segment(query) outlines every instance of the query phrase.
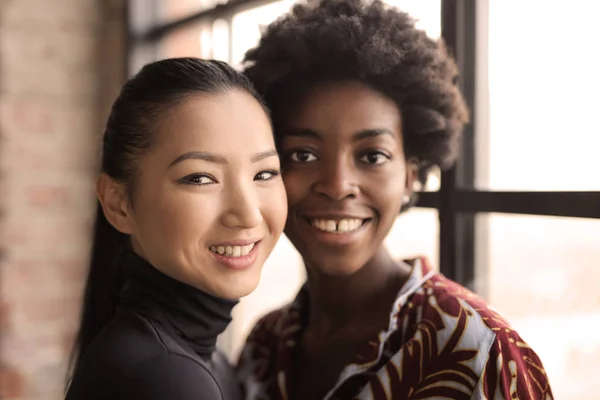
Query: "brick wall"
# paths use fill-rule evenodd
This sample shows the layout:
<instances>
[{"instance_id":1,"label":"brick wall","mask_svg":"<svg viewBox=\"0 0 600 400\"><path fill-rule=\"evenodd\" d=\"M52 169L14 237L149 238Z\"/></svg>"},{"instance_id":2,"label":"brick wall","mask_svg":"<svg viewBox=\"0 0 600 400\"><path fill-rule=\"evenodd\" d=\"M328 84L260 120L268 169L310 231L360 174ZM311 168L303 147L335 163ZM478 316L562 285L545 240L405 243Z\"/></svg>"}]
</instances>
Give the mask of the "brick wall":
<instances>
[{"instance_id":1,"label":"brick wall","mask_svg":"<svg viewBox=\"0 0 600 400\"><path fill-rule=\"evenodd\" d=\"M88 256L90 231L94 206L93 179L97 161L97 139L108 107L123 79L123 30L124 0L0 0L0 399L62 399L66 363L78 319L80 299Z\"/></svg>"}]
</instances>

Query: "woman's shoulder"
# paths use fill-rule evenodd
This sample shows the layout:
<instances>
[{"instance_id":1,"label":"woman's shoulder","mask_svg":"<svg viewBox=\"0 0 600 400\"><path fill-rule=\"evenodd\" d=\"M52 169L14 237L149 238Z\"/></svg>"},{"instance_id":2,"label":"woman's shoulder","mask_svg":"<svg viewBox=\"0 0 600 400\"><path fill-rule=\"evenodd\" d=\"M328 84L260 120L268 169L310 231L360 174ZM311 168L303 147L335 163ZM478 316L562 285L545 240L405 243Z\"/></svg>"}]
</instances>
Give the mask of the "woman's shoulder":
<instances>
[{"instance_id":1,"label":"woman's shoulder","mask_svg":"<svg viewBox=\"0 0 600 400\"><path fill-rule=\"evenodd\" d=\"M248 343L273 346L280 341L293 337L301 328L302 319L301 316L307 309L309 294L308 287L305 283L300 289L295 298L290 302L282 306L267 313L256 322L247 339Z\"/></svg>"},{"instance_id":2,"label":"woman's shoulder","mask_svg":"<svg viewBox=\"0 0 600 400\"><path fill-rule=\"evenodd\" d=\"M255 324L248 335L242 354L242 359L245 356L252 358L257 354L265 354L270 353L276 350L280 343L290 336L300 328L299 314L292 309L293 303L271 311L260 318Z\"/></svg>"},{"instance_id":3,"label":"woman's shoulder","mask_svg":"<svg viewBox=\"0 0 600 400\"><path fill-rule=\"evenodd\" d=\"M440 274L435 274L432 278L425 283L420 291L416 293L414 297L411 301L414 305L418 304L423 306L425 312L433 312L442 315L446 315L451 317L457 321L468 320L476 320L481 322L472 327L489 330L500 336L512 329L510 324L494 307L490 305L480 296L469 289L447 278Z\"/></svg>"},{"instance_id":4,"label":"woman's shoulder","mask_svg":"<svg viewBox=\"0 0 600 400\"><path fill-rule=\"evenodd\" d=\"M257 321L247 338L237 363L238 375L243 381L247 376L258 374L262 378L267 376L277 359L282 346L287 346L295 340L295 336L301 328L300 323L300 312L297 301L295 301L287 305L266 314ZM254 368L260 364L261 368Z\"/></svg>"},{"instance_id":5,"label":"woman's shoulder","mask_svg":"<svg viewBox=\"0 0 600 400\"><path fill-rule=\"evenodd\" d=\"M203 398L210 399L224 399L221 381L225 375L234 375L232 370L225 371L221 362L205 361L193 353L179 346L177 341L150 321L133 315L121 315L110 323L88 349L80 368L73 380L67 400L84 399L123 399L142 398L150 400L156 399L175 398L183 400Z\"/></svg>"},{"instance_id":6,"label":"woman's shoulder","mask_svg":"<svg viewBox=\"0 0 600 400\"><path fill-rule=\"evenodd\" d=\"M109 393L116 398L122 395L128 398L169 398L164 390L185 387L194 394L194 388L202 387L203 392L220 391L210 364L180 346L177 341L157 324L133 313L125 313L119 315L109 323L89 347L71 384L70 393L86 393L86 397ZM152 393L163 393L164 397L148 397ZM75 396L67 399L77 399L83 397ZM175 397L185 399L189 397Z\"/></svg>"},{"instance_id":7,"label":"woman's shoulder","mask_svg":"<svg viewBox=\"0 0 600 400\"><path fill-rule=\"evenodd\" d=\"M192 358L179 354L165 353L133 362L125 363L109 370L107 365L98 364L92 368L88 367L75 376L68 393L67 400L123 399L142 398L148 400L175 398L180 400L213 399L223 399L222 391L216 378L207 365L203 365Z\"/></svg>"},{"instance_id":8,"label":"woman's shoulder","mask_svg":"<svg viewBox=\"0 0 600 400\"><path fill-rule=\"evenodd\" d=\"M409 319L417 324L424 320L430 321L438 332L448 334L459 331L464 338L471 338L481 343L486 342L491 346L493 342L509 342L518 341L515 335L519 336L509 322L492 306L486 303L484 299L469 289L447 278L437 272L421 285L398 309L398 324L402 324L404 319ZM420 316L415 320L415 315Z\"/></svg>"},{"instance_id":9,"label":"woman's shoulder","mask_svg":"<svg viewBox=\"0 0 600 400\"><path fill-rule=\"evenodd\" d=\"M437 340L445 346L439 353L451 358L469 354L469 358L476 376L480 378L475 391L486 396L499 392L505 395L516 393L532 399L544 399L551 398L551 391L543 364L536 353L502 315L474 292L436 273L409 299L398 315L398 326L406 326L407 321L414 321L414 327L430 327Z\"/></svg>"},{"instance_id":10,"label":"woman's shoulder","mask_svg":"<svg viewBox=\"0 0 600 400\"><path fill-rule=\"evenodd\" d=\"M186 400L202 398L211 399L223 399L223 394L218 379L208 364L200 362L192 357L180 354L167 353L151 358L134 366L125 375L125 385L123 392L131 398L156 399L172 398Z\"/></svg>"},{"instance_id":11,"label":"woman's shoulder","mask_svg":"<svg viewBox=\"0 0 600 400\"><path fill-rule=\"evenodd\" d=\"M282 334L286 321L289 320L291 303L287 305L269 312L260 318L255 324L251 333L252 336L259 336L263 334L272 335L276 336Z\"/></svg>"},{"instance_id":12,"label":"woman's shoulder","mask_svg":"<svg viewBox=\"0 0 600 400\"><path fill-rule=\"evenodd\" d=\"M180 347L171 335L162 328L161 324L133 312L121 312L110 322L94 340L86 353L96 359L96 364L105 364L115 368L132 368L148 359L152 359L169 354L186 354Z\"/></svg>"}]
</instances>

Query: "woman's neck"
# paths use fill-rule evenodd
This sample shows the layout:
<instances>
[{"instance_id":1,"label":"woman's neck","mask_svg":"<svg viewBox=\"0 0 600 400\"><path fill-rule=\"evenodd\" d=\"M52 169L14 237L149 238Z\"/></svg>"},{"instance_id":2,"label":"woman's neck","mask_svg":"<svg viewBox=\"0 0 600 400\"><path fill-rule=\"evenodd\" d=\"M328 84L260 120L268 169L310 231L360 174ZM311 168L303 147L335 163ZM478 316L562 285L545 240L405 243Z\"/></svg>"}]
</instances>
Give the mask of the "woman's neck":
<instances>
[{"instance_id":1,"label":"woman's neck","mask_svg":"<svg viewBox=\"0 0 600 400\"><path fill-rule=\"evenodd\" d=\"M198 354L209 355L215 350L217 338L226 328L230 322L232 309L239 301L222 299L181 282L161 272L144 259L132 251L125 253L123 261L126 284L120 294L120 309L131 311L151 318L158 319L171 326Z\"/></svg>"},{"instance_id":2,"label":"woman's neck","mask_svg":"<svg viewBox=\"0 0 600 400\"><path fill-rule=\"evenodd\" d=\"M375 323L388 318L391 305L400 289L410 274L410 269L394 261L386 250L382 247L361 269L351 276L328 276L317 272L318 268L307 267L307 271L310 294L310 302L307 328L312 330L316 328L322 334L326 335L353 326ZM389 304L389 307L382 307L383 304Z\"/></svg>"}]
</instances>

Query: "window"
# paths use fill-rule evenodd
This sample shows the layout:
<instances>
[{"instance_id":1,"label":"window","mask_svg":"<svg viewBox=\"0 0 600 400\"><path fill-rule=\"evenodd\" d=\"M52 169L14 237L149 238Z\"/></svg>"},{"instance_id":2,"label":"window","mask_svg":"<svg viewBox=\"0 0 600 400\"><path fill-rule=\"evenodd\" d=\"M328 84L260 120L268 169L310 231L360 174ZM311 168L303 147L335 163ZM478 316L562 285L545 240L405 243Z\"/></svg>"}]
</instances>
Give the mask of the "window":
<instances>
[{"instance_id":1,"label":"window","mask_svg":"<svg viewBox=\"0 0 600 400\"><path fill-rule=\"evenodd\" d=\"M439 264L438 259L439 251L438 247L439 225L438 211L434 209L414 208L398 217L389 234L385 241L385 245L392 256L396 259L408 259L420 256L425 256L430 260L433 267L437 268Z\"/></svg>"},{"instance_id":2,"label":"window","mask_svg":"<svg viewBox=\"0 0 600 400\"><path fill-rule=\"evenodd\" d=\"M600 343L594 329L600 321L600 292L593 286L600 278L598 244L600 240L600 181L595 176L600 169L600 138L595 118L600 81L600 58L594 50L600 33L595 2L585 0L551 3L540 0L386 0L411 14L432 38L442 37L456 57L461 73L460 83L472 113L472 123L465 128L460 160L452 170L433 174L416 208L399 218L385 243L396 258L427 254L445 275L477 291L511 320L523 337L533 345L546 366L557 398L589 398L589 393L600 393L600 381L596 380ZM260 28L291 8L293 0L131 0L131 71L137 70L142 63L166 56L189 55L223 59L238 67L246 51L259 41ZM266 264L260 287L237 307L237 316L222 343L233 356L254 320L265 312L290 300L305 277L300 257L285 237ZM147 12L148 4L160 2L159 15Z\"/></svg>"},{"instance_id":3,"label":"window","mask_svg":"<svg viewBox=\"0 0 600 400\"><path fill-rule=\"evenodd\" d=\"M260 6L241 11L235 13L232 20L232 50L231 65L239 66L243 60L246 51L255 46L259 42L262 27L267 25L281 15L289 11L292 6L295 2L294 0L279 0Z\"/></svg>"},{"instance_id":4,"label":"window","mask_svg":"<svg viewBox=\"0 0 600 400\"><path fill-rule=\"evenodd\" d=\"M146 0L155 3L148 6L154 10L157 14L157 19L159 22L166 23L188 17L194 14L211 9L226 2L222 0Z\"/></svg>"},{"instance_id":5,"label":"window","mask_svg":"<svg viewBox=\"0 0 600 400\"><path fill-rule=\"evenodd\" d=\"M222 20L216 20L212 23L209 21L200 21L173 32L163 38L157 43L156 50L158 58L190 57L198 57L198 56L214 58L212 47L213 41L218 42L218 40L213 40L213 36L220 37L225 36L225 41L227 41L227 27L225 26L225 35L223 35L223 27ZM227 48L227 42L225 42L225 48Z\"/></svg>"},{"instance_id":6,"label":"window","mask_svg":"<svg viewBox=\"0 0 600 400\"><path fill-rule=\"evenodd\" d=\"M557 399L584 399L592 393L598 393L597 377L600 354L600 335L596 334L600 318L600 290L598 290L600 250L600 220L491 213L478 217L478 223L482 224L481 234L485 236L485 243L480 247L481 269L476 272L478 291L511 322L520 334L539 354L544 364Z\"/></svg>"},{"instance_id":7,"label":"window","mask_svg":"<svg viewBox=\"0 0 600 400\"><path fill-rule=\"evenodd\" d=\"M596 94L600 92L600 55L592 48L597 48L600 35L600 25L597 21L598 7L596 3L583 0L549 3L542 0L508 0L489 2L489 71L490 131L487 145L479 150L478 155L489 154L486 158L487 168L478 171L481 189L506 190L558 190L562 191L598 190L600 182L592 171L600 171L600 158L596 155L600 144L600 131L597 120L599 101Z\"/></svg>"}]
</instances>

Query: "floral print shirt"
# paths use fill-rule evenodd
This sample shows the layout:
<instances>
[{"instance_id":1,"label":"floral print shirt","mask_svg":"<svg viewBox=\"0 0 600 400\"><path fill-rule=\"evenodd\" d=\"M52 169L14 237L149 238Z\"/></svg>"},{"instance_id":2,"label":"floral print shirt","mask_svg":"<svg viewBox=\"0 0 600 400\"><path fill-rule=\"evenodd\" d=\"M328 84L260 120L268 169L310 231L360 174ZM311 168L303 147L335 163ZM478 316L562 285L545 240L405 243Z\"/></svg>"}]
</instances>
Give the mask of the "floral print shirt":
<instances>
[{"instance_id":1,"label":"floral print shirt","mask_svg":"<svg viewBox=\"0 0 600 400\"><path fill-rule=\"evenodd\" d=\"M411 275L400 291L390 313L389 326L365 346L354 362L343 369L335 385L326 396L325 400L444 399L491 399L552 400L552 393L543 365L536 354L497 312L486 305L482 299L465 288L435 272L424 258L414 260ZM263 317L253 329L242 352L237 372L245 390L246 399L287 400L293 388L287 386L292 350L298 341L301 333L301 315L306 310L309 293L306 285L292 303Z\"/></svg>"}]
</instances>

